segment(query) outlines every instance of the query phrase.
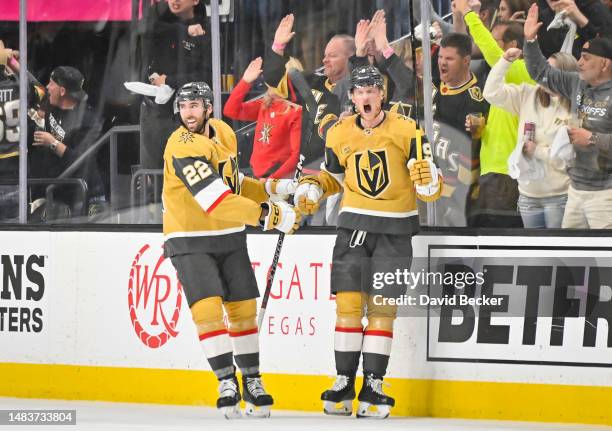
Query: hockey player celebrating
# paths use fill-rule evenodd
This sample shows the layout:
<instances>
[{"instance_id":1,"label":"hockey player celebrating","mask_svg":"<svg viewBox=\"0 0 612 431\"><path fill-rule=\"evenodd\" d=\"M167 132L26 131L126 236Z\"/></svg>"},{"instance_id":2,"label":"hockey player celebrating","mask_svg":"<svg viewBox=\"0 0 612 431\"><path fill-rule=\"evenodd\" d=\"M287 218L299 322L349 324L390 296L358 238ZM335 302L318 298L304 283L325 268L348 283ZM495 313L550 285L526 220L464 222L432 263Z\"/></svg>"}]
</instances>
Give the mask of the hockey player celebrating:
<instances>
[{"instance_id":1,"label":"hockey player celebrating","mask_svg":"<svg viewBox=\"0 0 612 431\"><path fill-rule=\"evenodd\" d=\"M290 180L269 180L266 184L240 175L236 158L236 136L224 121L211 118L213 97L210 87L202 82L186 83L178 92L175 101L175 111L179 114L180 126L169 138L164 154L163 227L165 239L164 254L171 259L184 290L199 336L200 343L211 367L219 381L219 398L216 405L229 418L240 416L239 404L241 397L235 372L234 359L242 374L243 396L247 406L246 411L247 416L268 417L273 400L264 389L259 372L259 344L256 320L256 302L259 292L247 252L245 224L292 233L299 224L300 214L285 202L272 202L268 200L272 193L288 194L292 192ZM228 317L229 329L223 319L224 309Z\"/></svg>"},{"instance_id":2,"label":"hockey player celebrating","mask_svg":"<svg viewBox=\"0 0 612 431\"><path fill-rule=\"evenodd\" d=\"M430 147L421 143L421 133L411 119L382 110L384 95L384 83L380 73L373 65L354 69L351 75L350 95L358 114L341 119L327 131L324 168L318 176L307 176L302 178L294 196L295 203L304 214L314 214L323 199L340 191L344 192L338 222L338 232L333 254L331 289L336 295L336 323L334 341L335 364L338 376L332 388L322 393L325 414L351 415L356 372L362 353L364 382L358 397L360 402L357 417L386 418L395 401L383 392L382 386L390 355L396 307L389 305L377 305L373 299L371 284L361 276L364 259L370 259L372 273L377 270L377 262L401 261L402 268L409 268L412 256L411 237L419 228L416 196L425 201L433 201L441 195L442 177L427 151ZM365 308L368 323L364 331L362 323ZM420 159L421 150L430 158Z\"/></svg>"}]
</instances>

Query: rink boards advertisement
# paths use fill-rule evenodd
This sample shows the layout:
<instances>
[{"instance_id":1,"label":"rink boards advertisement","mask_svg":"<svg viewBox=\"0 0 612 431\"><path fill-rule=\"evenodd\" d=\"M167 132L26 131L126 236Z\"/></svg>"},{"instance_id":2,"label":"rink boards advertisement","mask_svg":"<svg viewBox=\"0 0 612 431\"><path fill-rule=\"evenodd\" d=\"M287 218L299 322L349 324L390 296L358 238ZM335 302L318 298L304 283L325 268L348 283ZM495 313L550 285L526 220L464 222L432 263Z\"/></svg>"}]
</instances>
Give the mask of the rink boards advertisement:
<instances>
[{"instance_id":1,"label":"rink boards advertisement","mask_svg":"<svg viewBox=\"0 0 612 431\"><path fill-rule=\"evenodd\" d=\"M604 400L612 400L612 274L612 248L606 238L554 237L487 237L420 235L413 239L414 256L412 271L420 264L422 276L435 270L471 273L474 279L457 283L429 281L411 292L417 303L416 309L400 304L394 330L393 348L387 376L392 385L390 392L399 398L396 414L601 423L612 423L612 414L603 408ZM163 238L155 233L75 232L7 232L1 232L0 277L0 375L11 383L0 395L213 404L215 383L198 341L189 309L172 263L163 257ZM286 238L260 335L261 367L269 383L280 395L282 408L319 410L318 394L332 382L335 303L330 291L331 258L335 235L298 235ZM278 236L274 235L249 235L248 244L252 267L262 294ZM57 378L75 382L78 390L59 389L49 376L55 373ZM126 383L125 388L105 387L113 378ZM558 413L560 403L574 403L575 407ZM208 385L212 395L204 395L197 382Z\"/></svg>"}]
</instances>

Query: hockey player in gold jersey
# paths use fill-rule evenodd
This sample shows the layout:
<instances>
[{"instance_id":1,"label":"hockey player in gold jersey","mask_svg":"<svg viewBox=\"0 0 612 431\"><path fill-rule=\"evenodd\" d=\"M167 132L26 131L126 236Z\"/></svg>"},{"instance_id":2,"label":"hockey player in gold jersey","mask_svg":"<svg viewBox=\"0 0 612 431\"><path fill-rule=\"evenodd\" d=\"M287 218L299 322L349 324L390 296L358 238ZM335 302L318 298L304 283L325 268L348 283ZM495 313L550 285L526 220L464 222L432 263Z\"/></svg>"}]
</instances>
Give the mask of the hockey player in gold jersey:
<instances>
[{"instance_id":1,"label":"hockey player in gold jersey","mask_svg":"<svg viewBox=\"0 0 612 431\"><path fill-rule=\"evenodd\" d=\"M395 401L382 391L382 381L386 371L390 354L396 306L376 304L372 290L372 280L362 274L367 273L364 268L369 267L371 272L409 269L412 256L411 238L419 228L416 198L431 202L441 196L442 178L431 157L431 150L413 121L404 116L382 110L384 95L384 83L380 73L373 65L354 69L351 75L351 98L359 114L341 119L327 130L324 168L318 176L309 176L302 178L294 196L294 202L305 215L314 213L323 199L340 191L344 192L338 219L338 233L333 252L331 283L332 292L336 294L336 324L334 338L334 348L337 377L332 389L323 393L324 411L329 414L351 415L355 392L354 385L360 357L363 353L364 382L358 397L360 402L357 417L386 418ZM368 321L365 331L362 325L364 311Z\"/></svg>"},{"instance_id":2,"label":"hockey player in gold jersey","mask_svg":"<svg viewBox=\"0 0 612 431\"><path fill-rule=\"evenodd\" d=\"M250 416L267 417L273 400L264 390L259 372L259 344L256 320L256 302L259 292L247 252L245 225L260 226L265 230L275 229L291 234L299 224L300 214L285 202L274 203L268 200L272 194L291 194L296 187L288 180L271 180L266 183L242 176L238 171L235 133L223 121L211 118L213 97L209 86L201 82L187 83L178 91L175 101L175 109L182 124L169 138L164 154L163 222L165 256L170 258L176 270L190 307L201 345L212 369L219 380L219 398L216 404L228 418L240 416L239 404L241 397L235 373L234 360L242 373L243 397L247 405L246 414ZM228 317L229 327L223 322L224 308Z\"/></svg>"}]
</instances>

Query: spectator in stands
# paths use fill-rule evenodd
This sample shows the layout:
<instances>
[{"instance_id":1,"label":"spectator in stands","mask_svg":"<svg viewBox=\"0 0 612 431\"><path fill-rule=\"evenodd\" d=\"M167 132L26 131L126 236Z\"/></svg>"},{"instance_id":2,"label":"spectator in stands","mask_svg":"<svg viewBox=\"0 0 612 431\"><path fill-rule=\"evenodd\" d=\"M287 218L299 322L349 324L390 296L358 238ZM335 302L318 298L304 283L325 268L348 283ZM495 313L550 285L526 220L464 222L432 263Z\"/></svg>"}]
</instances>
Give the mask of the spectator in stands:
<instances>
[{"instance_id":1,"label":"spectator in stands","mask_svg":"<svg viewBox=\"0 0 612 431\"><path fill-rule=\"evenodd\" d=\"M576 33L577 37L573 42L573 48L572 52L576 58L580 57L582 45L587 41L599 34L606 35L612 35L612 14L600 0L581 0L577 3L573 0L537 0L540 19L543 24L539 29L538 34L539 43L543 54L547 58L554 53L560 51L567 34L567 28L556 28L548 30L548 27L559 12L565 11L567 15L577 26Z\"/></svg>"},{"instance_id":2,"label":"spectator in stands","mask_svg":"<svg viewBox=\"0 0 612 431\"><path fill-rule=\"evenodd\" d=\"M32 149L29 156L31 178L56 178L77 160L95 141L100 135L102 124L86 101L88 96L83 89L85 79L79 70L70 66L60 66L53 70L47 87L48 103L45 114L44 129L34 131ZM89 205L89 210L98 212L105 200L104 191L97 167L95 157L91 157L69 178L82 178L87 184L87 201L83 205ZM74 186L57 188L54 199L68 206L60 212L70 216L70 207L81 203L75 201ZM45 197L45 187L33 189L33 200Z\"/></svg>"},{"instance_id":3,"label":"spectator in stands","mask_svg":"<svg viewBox=\"0 0 612 431\"><path fill-rule=\"evenodd\" d=\"M521 48L524 40L523 35L523 26L522 22L509 20L511 21L498 20L494 26L491 32L499 47L504 51L511 48Z\"/></svg>"},{"instance_id":4,"label":"spectator in stands","mask_svg":"<svg viewBox=\"0 0 612 431\"><path fill-rule=\"evenodd\" d=\"M209 37L206 36L206 14L204 4L198 0L174 0L158 2L152 5L148 12L143 48L144 80L158 86L166 85L175 91L187 82L201 81L210 82L211 74L211 57ZM141 106L140 120L141 128L140 165L146 169L161 169L163 164L162 156L168 137L176 127L173 117L172 97L170 93L166 102L162 104L156 103L153 98L145 97Z\"/></svg>"},{"instance_id":5,"label":"spectator in stands","mask_svg":"<svg viewBox=\"0 0 612 431\"><path fill-rule=\"evenodd\" d=\"M440 81L433 83L436 87L433 94L435 130L436 130L433 151L437 163L443 174L445 181L442 197L436 204L436 224L442 226L474 226L475 208L474 209L479 172L480 139L490 107L482 96L482 85L470 70L471 53L472 43L470 37L461 33L449 33L442 38L439 50L436 55ZM479 120L471 119L473 114ZM464 130L467 124L468 131Z\"/></svg>"},{"instance_id":6,"label":"spectator in stands","mask_svg":"<svg viewBox=\"0 0 612 431\"><path fill-rule=\"evenodd\" d=\"M484 0L481 2L478 0L467 0L467 8L475 12L478 16L486 29L493 29L495 24L498 22L497 17L498 0ZM472 69L483 82L486 80L486 75L490 69L486 63L482 60L484 56L477 44L473 44L472 51L472 56L473 62ZM453 16L453 23L454 31L457 32L469 34L463 16L462 10L456 6L456 2L452 0L451 5ZM462 5L462 9L466 7Z\"/></svg>"},{"instance_id":7,"label":"spectator in stands","mask_svg":"<svg viewBox=\"0 0 612 431\"><path fill-rule=\"evenodd\" d=\"M387 40L386 17L384 10L377 10L371 20L362 20L356 25L355 41L356 53L350 59L351 70L371 64L376 66L385 78L385 94L387 103L384 109L393 112L398 112L404 115L410 115L411 106L414 102L414 76L411 63L409 67L396 53ZM407 50L411 49L408 44ZM409 58L411 61L411 53Z\"/></svg>"},{"instance_id":8,"label":"spectator in stands","mask_svg":"<svg viewBox=\"0 0 612 431\"><path fill-rule=\"evenodd\" d=\"M254 175L259 178L293 178L300 152L301 124L302 108L278 95L275 89L269 88L263 99L258 99L246 102L244 100L250 90L253 83L262 73L262 60L260 56L251 62L244 73L241 80L232 92L224 107L224 115L234 120L247 121L257 121L252 153L250 162Z\"/></svg>"},{"instance_id":9,"label":"spectator in stands","mask_svg":"<svg viewBox=\"0 0 612 431\"><path fill-rule=\"evenodd\" d=\"M499 3L499 7L497 13L497 19L504 21L519 19L525 19L528 9L531 4L531 0L501 0Z\"/></svg>"},{"instance_id":10,"label":"spectator in stands","mask_svg":"<svg viewBox=\"0 0 612 431\"><path fill-rule=\"evenodd\" d=\"M19 70L19 64L17 60L17 52L4 47L4 43L0 39L0 221L7 222L18 222L19 204L18 186L17 182L19 177L19 141L20 137L19 122L19 105L20 101L19 84L17 77ZM29 78L28 92L28 106L37 110L44 96L44 86L38 82Z\"/></svg>"},{"instance_id":11,"label":"spectator in stands","mask_svg":"<svg viewBox=\"0 0 612 431\"><path fill-rule=\"evenodd\" d=\"M307 74L305 78L313 92L316 104L315 115L302 115L302 128L301 151L305 158L305 163L318 170L324 153L324 142L317 131L321 118L330 113L340 116L343 106L340 98L348 101L347 88L341 89L337 85L349 72L349 59L355 52L354 38L348 35L339 34L332 37L327 44L323 61L323 74L315 73ZM284 89L283 95L300 104L305 112L303 99L297 92L294 96L287 93L289 79L287 75L285 66L289 59L285 54L285 47L292 39L295 34L293 30L294 16L290 14L282 19L277 28L272 46L267 52L264 61L264 74L267 84Z\"/></svg>"},{"instance_id":12,"label":"spectator in stands","mask_svg":"<svg viewBox=\"0 0 612 431\"><path fill-rule=\"evenodd\" d=\"M488 29L492 28L497 15L497 8L498 4L497 0L484 0L480 1L476 0L467 0L467 7L476 13L486 28ZM463 18L464 15L455 1L451 1L451 6L453 17L454 32L467 33L467 28ZM473 47L474 51L478 52L477 47Z\"/></svg>"},{"instance_id":13,"label":"spectator in stands","mask_svg":"<svg viewBox=\"0 0 612 431\"><path fill-rule=\"evenodd\" d=\"M409 70L410 68L410 73L413 77L414 75L413 67L414 68L416 64L416 78L417 82L416 86L420 89L424 88L422 82L423 76L423 61L422 48L420 42L417 41L415 49L416 61L413 63L411 42L409 38L406 38L397 43L393 47L395 53L402 61ZM415 98L415 93L414 82L407 94L402 98L406 98L408 102L413 106ZM419 102L422 107L422 91L420 91L420 97ZM393 99L395 100L402 96L398 94L396 97L394 94Z\"/></svg>"},{"instance_id":14,"label":"spectator in stands","mask_svg":"<svg viewBox=\"0 0 612 431\"><path fill-rule=\"evenodd\" d=\"M517 142L518 117L496 106L492 106L489 111L488 124L483 134L480 155L480 175L477 208L479 214L475 224L480 227L523 227L522 220L517 211L517 203L519 195L517 182L509 176L507 162ZM480 49L488 65L492 67L503 56L504 50L507 46L501 47L479 17L469 6L467 0L454 0L455 9L461 13L475 43ZM509 68L505 76L506 82L511 84L534 83L528 73L523 60L516 60Z\"/></svg>"},{"instance_id":15,"label":"spectator in stands","mask_svg":"<svg viewBox=\"0 0 612 431\"><path fill-rule=\"evenodd\" d=\"M569 161L567 171L571 180L565 213L562 224L563 228L582 228L607 229L612 228L612 39L606 37L593 39L584 44L579 62L579 73L557 70L547 63L540 49L538 39L538 31L542 25L538 20L538 5L533 5L529 11L524 30L525 36L524 54L530 74L541 85L571 101L570 111L582 125L572 124L568 128L569 140L574 150L575 157Z\"/></svg>"},{"instance_id":16,"label":"spectator in stands","mask_svg":"<svg viewBox=\"0 0 612 431\"><path fill-rule=\"evenodd\" d=\"M511 64L518 59L521 53L520 49L514 47L508 49L491 71L484 89L484 96L491 104L498 106L519 117L519 137L515 151L517 161L522 157L539 160L543 169L538 174L518 173L519 194L518 206L525 228L560 228L564 213L569 182L563 161L551 159L549 153L554 138L558 130L566 124L570 116L570 100L539 85L535 86L525 83L518 85L504 83L504 77ZM561 71L576 72L578 68L575 58L568 53L555 53L548 60L548 64ZM526 141L527 134L523 133L526 122L531 123L530 127L535 127L533 140ZM523 162L516 165L526 167L527 163Z\"/></svg>"},{"instance_id":17,"label":"spectator in stands","mask_svg":"<svg viewBox=\"0 0 612 431\"><path fill-rule=\"evenodd\" d=\"M523 41L523 26L521 22L517 21L506 21L496 20L491 30L491 34L499 46L503 51L511 47L522 47ZM472 70L482 82L486 82L487 77L491 67L485 58L478 61L472 61Z\"/></svg>"}]
</instances>

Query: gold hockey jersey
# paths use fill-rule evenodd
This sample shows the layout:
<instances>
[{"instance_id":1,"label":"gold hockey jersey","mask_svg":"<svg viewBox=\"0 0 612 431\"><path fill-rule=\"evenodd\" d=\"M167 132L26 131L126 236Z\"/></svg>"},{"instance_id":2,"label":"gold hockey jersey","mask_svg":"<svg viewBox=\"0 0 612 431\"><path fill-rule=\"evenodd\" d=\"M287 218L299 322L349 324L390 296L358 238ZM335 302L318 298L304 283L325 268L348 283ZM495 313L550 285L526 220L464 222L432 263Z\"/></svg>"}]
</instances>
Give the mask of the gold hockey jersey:
<instances>
[{"instance_id":1,"label":"gold hockey jersey","mask_svg":"<svg viewBox=\"0 0 612 431\"><path fill-rule=\"evenodd\" d=\"M337 226L371 232L393 234L412 234L418 232L419 224L416 198L430 201L438 198L442 187L441 183L437 194L431 197L418 196L412 183L407 163L412 158L417 158L416 125L414 121L402 115L385 111L385 118L377 127L364 129L360 123L358 114L339 121L328 130L326 140L325 165L319 179L327 197L340 191L344 191ZM431 149L428 142L422 144L422 153L424 157L431 157Z\"/></svg>"},{"instance_id":2,"label":"gold hockey jersey","mask_svg":"<svg viewBox=\"0 0 612 431\"><path fill-rule=\"evenodd\" d=\"M164 182L162 195L163 209L163 229L165 241L165 255L169 256L199 251L229 251L246 244L245 224L258 225L261 212L260 203L268 199L263 183L251 178L244 178L238 170L236 137L231 128L221 120L209 119L210 138L200 134L195 134L181 126L169 137L164 154Z\"/></svg>"}]
</instances>

